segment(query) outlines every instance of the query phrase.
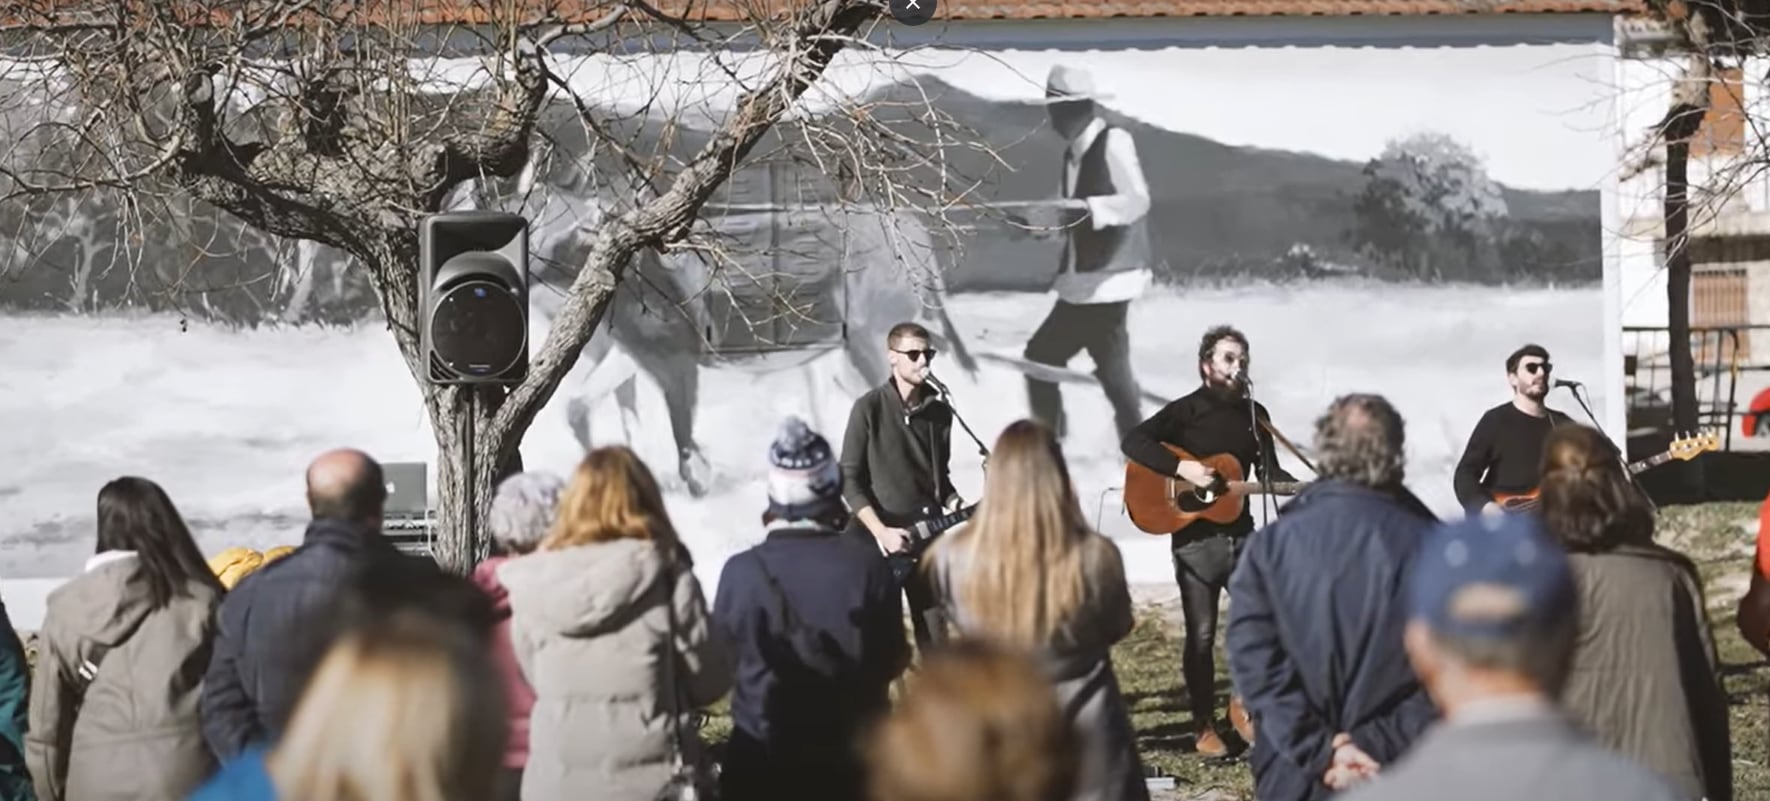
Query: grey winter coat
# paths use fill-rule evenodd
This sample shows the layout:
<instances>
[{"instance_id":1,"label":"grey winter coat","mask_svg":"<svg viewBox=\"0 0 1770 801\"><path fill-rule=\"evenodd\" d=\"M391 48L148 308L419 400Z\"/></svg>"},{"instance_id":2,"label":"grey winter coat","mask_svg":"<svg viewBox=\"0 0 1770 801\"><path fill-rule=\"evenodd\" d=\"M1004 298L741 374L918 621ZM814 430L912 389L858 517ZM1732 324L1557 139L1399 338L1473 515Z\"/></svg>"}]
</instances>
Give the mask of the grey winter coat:
<instances>
[{"instance_id":1,"label":"grey winter coat","mask_svg":"<svg viewBox=\"0 0 1770 801\"><path fill-rule=\"evenodd\" d=\"M1090 599L1063 625L1039 655L1049 677L1056 685L1058 699L1081 742L1080 776L1070 801L1147 801L1149 795L1126 704L1110 659L1110 648L1130 633L1134 624L1133 610L1120 553L1110 539L1092 532L1085 541L1082 565ZM961 633L973 625L970 613L955 602L955 581L974 563L969 541L962 531L938 541L931 551L931 576L950 618Z\"/></svg>"},{"instance_id":2,"label":"grey winter coat","mask_svg":"<svg viewBox=\"0 0 1770 801\"><path fill-rule=\"evenodd\" d=\"M213 757L202 736L199 709L201 683L210 654L220 593L196 582L162 609L150 610L145 587L127 582L138 566L134 555L104 554L86 571L48 596L30 705L27 758L39 801L182 801L214 769ZM79 678L83 661L95 660L97 669L88 686ZM109 649L98 659L92 660L100 648Z\"/></svg>"},{"instance_id":3,"label":"grey winter coat","mask_svg":"<svg viewBox=\"0 0 1770 801\"><path fill-rule=\"evenodd\" d=\"M1733 801L1732 750L1727 701L1720 684L1718 658L1706 614L1703 589L1695 567L1685 556L1656 545L1623 545L1602 554L1576 553L1569 557L1580 591L1580 632L1571 670L1561 699L1572 720L1591 732L1598 742L1665 776L1685 799Z\"/></svg>"},{"instance_id":4,"label":"grey winter coat","mask_svg":"<svg viewBox=\"0 0 1770 801\"><path fill-rule=\"evenodd\" d=\"M590 798L602 801L652 801L673 773L672 726L683 722L685 759L697 764L706 758L691 721L693 710L713 703L729 690L734 678L731 648L710 624L706 602L684 552L672 569L653 542L620 540L556 551L542 551L510 560L498 569L498 578L510 593L512 641L521 670L537 696L531 716L530 751L520 794L525 801ZM670 635L672 609L677 631Z\"/></svg>"}]
</instances>

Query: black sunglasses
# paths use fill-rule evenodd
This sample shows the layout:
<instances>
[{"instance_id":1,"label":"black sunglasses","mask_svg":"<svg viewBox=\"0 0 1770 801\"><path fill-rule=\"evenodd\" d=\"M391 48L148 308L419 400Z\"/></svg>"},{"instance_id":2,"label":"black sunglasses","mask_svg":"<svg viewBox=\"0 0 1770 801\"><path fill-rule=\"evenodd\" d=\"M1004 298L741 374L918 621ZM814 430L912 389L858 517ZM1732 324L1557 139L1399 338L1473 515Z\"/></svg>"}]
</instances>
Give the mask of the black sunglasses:
<instances>
[{"instance_id":1,"label":"black sunglasses","mask_svg":"<svg viewBox=\"0 0 1770 801\"><path fill-rule=\"evenodd\" d=\"M895 350L895 352L902 354L908 357L913 361L932 360L936 354L936 350L932 348L912 350Z\"/></svg>"},{"instance_id":2,"label":"black sunglasses","mask_svg":"<svg viewBox=\"0 0 1770 801\"><path fill-rule=\"evenodd\" d=\"M1528 373L1534 375L1540 373L1547 374L1552 372L1553 368L1551 363L1547 362L1536 362L1523 365L1524 370Z\"/></svg>"}]
</instances>

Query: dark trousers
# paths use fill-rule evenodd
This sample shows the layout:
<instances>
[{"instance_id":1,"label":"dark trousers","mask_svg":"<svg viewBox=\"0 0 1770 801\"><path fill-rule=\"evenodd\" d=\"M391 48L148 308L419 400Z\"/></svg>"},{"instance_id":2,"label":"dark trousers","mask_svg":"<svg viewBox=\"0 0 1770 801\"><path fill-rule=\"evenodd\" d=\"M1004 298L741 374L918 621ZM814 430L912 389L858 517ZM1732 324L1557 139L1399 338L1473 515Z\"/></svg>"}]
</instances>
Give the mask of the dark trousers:
<instances>
[{"instance_id":1,"label":"dark trousers","mask_svg":"<svg viewBox=\"0 0 1770 801\"><path fill-rule=\"evenodd\" d=\"M947 638L945 616L930 581L919 566L905 580L903 591L907 604L917 648L924 651L931 646L944 642ZM856 518L849 527L849 534L858 538L877 554L880 550L877 541ZM880 554L882 560L888 558Z\"/></svg>"},{"instance_id":2,"label":"dark trousers","mask_svg":"<svg viewBox=\"0 0 1770 801\"><path fill-rule=\"evenodd\" d=\"M498 780L498 792L496 797L497 801L520 801L520 793L524 768L517 767L505 767L500 769Z\"/></svg>"},{"instance_id":3,"label":"dark trousers","mask_svg":"<svg viewBox=\"0 0 1770 801\"><path fill-rule=\"evenodd\" d=\"M1215 678L1214 649L1218 620L1219 603L1241 552L1245 537L1215 533L1201 538L1184 530L1173 535L1171 545L1176 578L1181 595L1184 624L1184 640L1182 658L1182 673L1188 694L1190 709L1196 721L1206 723L1215 722Z\"/></svg>"},{"instance_id":4,"label":"dark trousers","mask_svg":"<svg viewBox=\"0 0 1770 801\"><path fill-rule=\"evenodd\" d=\"M1113 409L1119 436L1123 437L1142 420L1140 388L1131 366L1129 337L1126 323L1129 301L1093 304L1072 304L1059 299L1026 344L1023 355L1028 361L1058 367L1063 366L1085 349L1096 365L1095 374ZM1053 427L1059 438L1065 434L1065 421L1060 387L1054 383L1030 377L1026 379L1031 416Z\"/></svg>"},{"instance_id":5,"label":"dark trousers","mask_svg":"<svg viewBox=\"0 0 1770 801\"><path fill-rule=\"evenodd\" d=\"M919 569L906 579L904 589L917 648L925 653L929 647L945 642L947 638L944 611L939 604L931 583L922 570Z\"/></svg>"}]
</instances>

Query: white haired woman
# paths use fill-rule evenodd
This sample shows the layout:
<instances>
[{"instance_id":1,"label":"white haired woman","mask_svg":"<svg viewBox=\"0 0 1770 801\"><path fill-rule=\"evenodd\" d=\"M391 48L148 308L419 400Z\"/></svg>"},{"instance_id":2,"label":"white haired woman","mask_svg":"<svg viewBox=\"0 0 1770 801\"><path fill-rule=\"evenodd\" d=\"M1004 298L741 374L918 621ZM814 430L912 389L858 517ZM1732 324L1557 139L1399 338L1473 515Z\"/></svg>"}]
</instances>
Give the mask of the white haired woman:
<instances>
[{"instance_id":1,"label":"white haired woman","mask_svg":"<svg viewBox=\"0 0 1770 801\"><path fill-rule=\"evenodd\" d=\"M498 621L492 639L492 658L504 677L510 722L499 801L516 801L519 797L522 773L528 758L529 718L535 697L517 662L510 638L510 607L507 590L497 578L497 568L511 558L533 552L554 523L564 482L553 474L540 472L522 472L509 477L498 486L489 511L488 529L496 553L476 567L472 579L493 599Z\"/></svg>"}]
</instances>

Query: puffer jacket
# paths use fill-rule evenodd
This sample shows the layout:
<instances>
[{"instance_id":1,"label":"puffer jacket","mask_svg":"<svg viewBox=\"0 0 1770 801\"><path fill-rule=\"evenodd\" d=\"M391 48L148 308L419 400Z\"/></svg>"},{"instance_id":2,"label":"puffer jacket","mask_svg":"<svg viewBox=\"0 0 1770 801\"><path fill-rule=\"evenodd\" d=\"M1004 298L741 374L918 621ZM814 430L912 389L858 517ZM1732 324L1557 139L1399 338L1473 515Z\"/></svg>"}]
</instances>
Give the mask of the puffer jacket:
<instances>
[{"instance_id":1,"label":"puffer jacket","mask_svg":"<svg viewBox=\"0 0 1770 801\"><path fill-rule=\"evenodd\" d=\"M692 711L724 696L734 680L730 645L710 626L707 605L683 550L670 567L656 545L648 541L619 540L513 558L496 571L508 591L512 610L512 638L521 669L537 696L531 719L529 759L523 775L521 796L536 801L592 797L602 801L652 801L673 774L673 727L682 726L684 760L700 764L706 758L690 722ZM672 612L676 636L670 634Z\"/></svg>"},{"instance_id":2,"label":"puffer jacket","mask_svg":"<svg viewBox=\"0 0 1770 801\"><path fill-rule=\"evenodd\" d=\"M497 569L509 559L501 556L487 559L475 568L471 578L491 599L497 619L492 638L492 658L504 678L510 728L504 760L505 768L522 768L528 759L529 720L536 696L522 674L511 639L511 611L508 592L497 579Z\"/></svg>"},{"instance_id":3,"label":"puffer jacket","mask_svg":"<svg viewBox=\"0 0 1770 801\"><path fill-rule=\"evenodd\" d=\"M195 581L163 608L150 610L146 588L128 581L139 565L134 555L114 552L95 557L88 571L52 592L48 598L30 708L27 757L40 801L104 801L108 800L181 801L212 772L215 763L202 735L199 708L200 683L212 649L219 592ZM88 685L80 679L83 663L90 661L98 666Z\"/></svg>"}]
</instances>

